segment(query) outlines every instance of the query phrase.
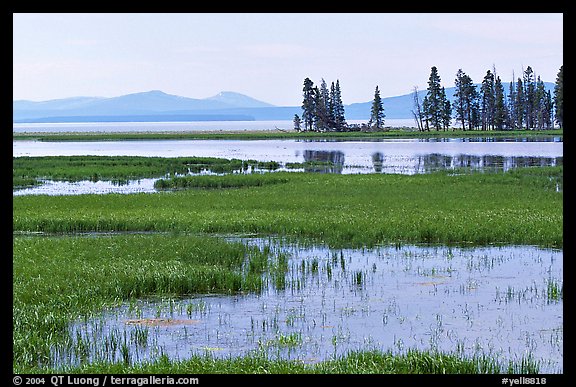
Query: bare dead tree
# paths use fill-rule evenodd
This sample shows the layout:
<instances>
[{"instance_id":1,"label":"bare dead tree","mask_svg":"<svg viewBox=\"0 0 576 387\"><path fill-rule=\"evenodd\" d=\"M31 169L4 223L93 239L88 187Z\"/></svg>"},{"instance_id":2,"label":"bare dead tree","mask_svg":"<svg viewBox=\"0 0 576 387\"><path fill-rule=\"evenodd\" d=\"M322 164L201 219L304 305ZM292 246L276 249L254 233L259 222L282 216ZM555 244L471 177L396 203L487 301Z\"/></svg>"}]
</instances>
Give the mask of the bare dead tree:
<instances>
[{"instance_id":1,"label":"bare dead tree","mask_svg":"<svg viewBox=\"0 0 576 387\"><path fill-rule=\"evenodd\" d=\"M413 108L412 113L413 115L419 131L423 131L424 130L422 120L422 111L420 101L418 95L418 86L414 86L413 89Z\"/></svg>"}]
</instances>

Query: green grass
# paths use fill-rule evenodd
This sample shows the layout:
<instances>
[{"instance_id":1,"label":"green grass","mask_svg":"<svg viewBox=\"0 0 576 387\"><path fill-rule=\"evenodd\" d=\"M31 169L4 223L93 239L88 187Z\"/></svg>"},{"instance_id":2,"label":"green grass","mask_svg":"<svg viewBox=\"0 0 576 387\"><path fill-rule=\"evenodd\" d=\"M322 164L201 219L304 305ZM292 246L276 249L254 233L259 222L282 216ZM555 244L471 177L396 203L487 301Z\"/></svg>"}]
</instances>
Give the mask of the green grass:
<instances>
[{"instance_id":1,"label":"green grass","mask_svg":"<svg viewBox=\"0 0 576 387\"><path fill-rule=\"evenodd\" d=\"M13 157L13 187L17 187L38 184L37 179L43 179L69 181L89 180L93 181L104 180L121 180L157 177L179 174L196 173L206 170L216 173L229 173L233 171L247 170L249 166L257 167L259 163L253 160L244 161L236 159L226 159L207 157L173 157L109 156L44 156L40 157Z\"/></svg>"},{"instance_id":2,"label":"green grass","mask_svg":"<svg viewBox=\"0 0 576 387\"><path fill-rule=\"evenodd\" d=\"M356 351L335 359L311 364L307 364L297 361L271 359L259 354L223 359L218 359L208 356L193 356L189 359L178 361L171 360L164 356L153 362L143 363L127 366L122 363L94 363L66 369L66 373L106 373L119 374L123 373L146 374L150 373L161 374L381 374L498 374L502 373L517 374L537 374L539 365L529 358L516 362L500 362L493 358L481 356L465 357L453 354L409 350L403 354L379 351Z\"/></svg>"},{"instance_id":3,"label":"green grass","mask_svg":"<svg viewBox=\"0 0 576 387\"><path fill-rule=\"evenodd\" d=\"M86 317L127 300L153 296L178 296L201 293L217 293L258 292L262 286L262 273L266 271L271 257L270 253L239 243L229 243L221 239L206 237L202 238L183 235L137 235L114 236L38 237L13 237L13 351L14 371L22 370L48 361L50 345L66 341L68 323L82 317Z\"/></svg>"},{"instance_id":4,"label":"green grass","mask_svg":"<svg viewBox=\"0 0 576 387\"><path fill-rule=\"evenodd\" d=\"M175 140L232 139L251 140L274 139L324 139L322 138L345 140L393 138L403 137L408 138L416 137L421 138L474 137L553 136L563 135L563 129L543 130L529 130L499 131L495 130L483 131L479 130L467 131L457 130L420 132L413 128L389 128L385 131L377 132L327 132L323 133L315 132L277 131L272 130L266 131L238 131L202 132L194 131L186 132L109 133L80 133L76 132L66 133L33 133L19 134L13 133L13 140L65 141L107 141L130 140Z\"/></svg>"},{"instance_id":5,"label":"green grass","mask_svg":"<svg viewBox=\"0 0 576 387\"><path fill-rule=\"evenodd\" d=\"M563 191L556 192L556 181L562 181L563 166L525 168L503 172L439 172L412 176L382 174L348 175L278 172L266 178L287 180L282 184L273 184L229 190L184 190L153 194L123 194L60 196L33 195L13 197L13 230L27 232L142 231L182 231L196 233L250 233L312 239L333 245L360 246L391 242L422 242L483 244L496 243L530 244L557 247L563 247ZM239 179L252 179L251 175L241 175Z\"/></svg>"},{"instance_id":6,"label":"green grass","mask_svg":"<svg viewBox=\"0 0 576 387\"><path fill-rule=\"evenodd\" d=\"M153 186L157 189L175 189L198 188L211 189L238 188L260 186L275 184L287 183L288 179L284 177L280 177L275 174L265 173L267 174L256 174L240 175L236 174L218 175L185 176L181 177L175 177L167 179L158 179Z\"/></svg>"}]
</instances>

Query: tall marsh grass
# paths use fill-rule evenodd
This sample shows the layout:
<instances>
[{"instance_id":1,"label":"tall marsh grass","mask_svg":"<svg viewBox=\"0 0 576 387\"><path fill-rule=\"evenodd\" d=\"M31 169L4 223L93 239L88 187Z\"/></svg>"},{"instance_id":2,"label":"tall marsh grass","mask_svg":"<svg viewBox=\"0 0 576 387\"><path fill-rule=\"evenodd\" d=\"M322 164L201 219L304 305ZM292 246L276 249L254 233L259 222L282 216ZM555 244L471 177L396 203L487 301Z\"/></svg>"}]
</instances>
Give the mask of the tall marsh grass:
<instances>
[{"instance_id":1,"label":"tall marsh grass","mask_svg":"<svg viewBox=\"0 0 576 387\"><path fill-rule=\"evenodd\" d=\"M408 242L469 243L477 244L500 243L530 244L557 247L563 247L563 192L555 190L550 184L550 175L561 179L563 166L555 167L524 168L505 172L469 172L457 174L445 172L409 176L381 174L347 175L277 172L270 176L237 175L237 185L250 183L251 179L278 179L284 184L270 184L238 190L184 190L154 194L123 194L60 196L19 196L13 198L13 230L28 232L139 231L182 231L200 233L246 233L273 234L296 238L310 238L336 245L372 245L384 242Z\"/></svg>"},{"instance_id":2,"label":"tall marsh grass","mask_svg":"<svg viewBox=\"0 0 576 387\"><path fill-rule=\"evenodd\" d=\"M288 179L274 174L251 174L247 175L231 174L225 175L209 175L187 176L169 178L157 180L154 184L155 189L174 189L197 188L213 189L250 187L284 183L288 182Z\"/></svg>"},{"instance_id":3,"label":"tall marsh grass","mask_svg":"<svg viewBox=\"0 0 576 387\"><path fill-rule=\"evenodd\" d=\"M216 173L228 173L247 169L251 166L257 167L259 163L254 160L243 161L238 159L227 159L208 157L173 157L111 156L40 156L36 157L13 157L13 187L17 187L30 184L30 181L41 179L72 181L89 180L93 181L104 180L122 180L143 178L160 177L168 175L172 176L191 173L198 173L206 170Z\"/></svg>"},{"instance_id":4,"label":"tall marsh grass","mask_svg":"<svg viewBox=\"0 0 576 387\"><path fill-rule=\"evenodd\" d=\"M208 356L193 356L185 360L172 360L162 355L158 360L127 366L120 362L114 363L95 363L67 369L68 373L131 373L142 374L147 373L170 374L217 374L221 373L234 374L380 374L499 374L503 373L516 374L537 374L539 367L538 363L528 358L515 362L500 362L496 359L484 356L467 357L453 354L424 351L409 350L404 354L394 354L390 352L368 350L370 351L354 351L336 359L310 364L289 360L271 359L264 355L258 354L226 359L219 359Z\"/></svg>"},{"instance_id":5,"label":"tall marsh grass","mask_svg":"<svg viewBox=\"0 0 576 387\"><path fill-rule=\"evenodd\" d=\"M48 237L13 237L13 350L14 372L49 362L50 345L66 340L68 322L100 312L103 308L117 305L125 300L161 295L178 296L200 293L227 293L260 291L262 284L262 272L267 268L271 253L239 243L230 243L217 238L170 235L124 235L120 236Z\"/></svg>"}]
</instances>

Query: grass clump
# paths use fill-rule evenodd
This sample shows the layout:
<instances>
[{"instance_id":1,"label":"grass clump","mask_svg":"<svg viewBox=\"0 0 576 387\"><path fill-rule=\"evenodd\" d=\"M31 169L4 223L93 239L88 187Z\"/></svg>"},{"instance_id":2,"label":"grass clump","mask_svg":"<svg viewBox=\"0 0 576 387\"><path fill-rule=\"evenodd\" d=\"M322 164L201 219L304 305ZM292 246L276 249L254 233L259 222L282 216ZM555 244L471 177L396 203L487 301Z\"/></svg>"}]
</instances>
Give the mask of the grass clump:
<instances>
[{"instance_id":1,"label":"grass clump","mask_svg":"<svg viewBox=\"0 0 576 387\"><path fill-rule=\"evenodd\" d=\"M198 188L211 189L238 188L260 186L284 183L288 182L287 178L267 173L265 174L253 174L241 175L237 174L215 175L183 176L157 180L154 185L155 189L177 189Z\"/></svg>"},{"instance_id":2,"label":"grass clump","mask_svg":"<svg viewBox=\"0 0 576 387\"><path fill-rule=\"evenodd\" d=\"M216 190L181 190L156 194L124 194L57 196L32 195L13 197L13 230L28 232L139 231L179 231L199 233L253 233L312 239L325 242L331 246L358 246L401 241L418 242L490 244L496 243L529 244L556 247L563 247L563 192L549 187L549 174L560 175L563 167L548 167L540 174L537 167L505 172L471 172L455 175L446 171L419 175L399 175L381 174L347 175L281 172L261 175L200 176L190 180L199 184L223 185L233 179L236 187L245 185L246 189Z\"/></svg>"},{"instance_id":3,"label":"grass clump","mask_svg":"<svg viewBox=\"0 0 576 387\"><path fill-rule=\"evenodd\" d=\"M208 355L204 356L195 355L185 360L171 360L166 356L162 356L156 361L127 366L122 363L96 363L65 370L70 373L114 373L203 374L363 374L497 374L503 373L518 374L538 374L539 364L531 359L523 359L519 362L500 362L496 359L482 356L466 357L455 354L410 350L402 354L373 350L371 351L355 351L334 359L311 364L306 364L297 360L288 360L272 359L260 353L232 358L218 359Z\"/></svg>"},{"instance_id":4,"label":"grass clump","mask_svg":"<svg viewBox=\"0 0 576 387\"><path fill-rule=\"evenodd\" d=\"M13 350L14 372L21 372L25 369L50 362L50 346L66 340L68 323L82 317L86 317L127 300L156 296L179 296L200 293L219 293L258 292L262 286L262 273L267 267L270 253L239 243L230 243L217 238L180 235L135 235L115 236L35 237L13 237Z\"/></svg>"},{"instance_id":5,"label":"grass clump","mask_svg":"<svg viewBox=\"0 0 576 387\"><path fill-rule=\"evenodd\" d=\"M122 180L180 175L208 171L215 173L228 173L245 170L251 165L255 166L257 161L244 161L237 159L227 159L207 157L152 157L130 156L41 156L37 157L13 157L13 187L21 187L32 183L39 184L38 179L69 181L75 181L88 180L92 181L107 180Z\"/></svg>"}]
</instances>

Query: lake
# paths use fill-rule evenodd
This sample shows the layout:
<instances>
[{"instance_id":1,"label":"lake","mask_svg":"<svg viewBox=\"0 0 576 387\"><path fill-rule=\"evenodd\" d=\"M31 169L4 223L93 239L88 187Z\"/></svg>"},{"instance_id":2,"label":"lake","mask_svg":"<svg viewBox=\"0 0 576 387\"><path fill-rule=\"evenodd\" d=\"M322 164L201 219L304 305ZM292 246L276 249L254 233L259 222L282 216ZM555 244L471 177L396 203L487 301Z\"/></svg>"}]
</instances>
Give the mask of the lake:
<instances>
[{"instance_id":1,"label":"lake","mask_svg":"<svg viewBox=\"0 0 576 387\"><path fill-rule=\"evenodd\" d=\"M554 166L563 164L563 139L557 136L536 138L455 138L358 140L350 141L286 139L282 140L162 140L51 142L24 140L13 141L13 156L61 156L84 155L116 156L207 157L233 158L245 160L274 161L280 162L282 171L286 163L313 161L331 161L333 166L320 170L324 172L348 174L365 173L393 173L406 174L427 173L440 169L470 168L475 169L495 168L501 170L524 166ZM42 186L15 191L14 195L37 194L58 194L156 192L153 187L154 179L140 179L121 186L110 182L81 182L77 183L49 182Z\"/></svg>"},{"instance_id":2,"label":"lake","mask_svg":"<svg viewBox=\"0 0 576 387\"><path fill-rule=\"evenodd\" d=\"M56 132L170 132L205 131L239 131L272 130L279 129L286 130L290 130L294 128L292 120L277 120L275 121L210 121L176 122L98 122L76 123L13 123L13 133L37 132L39 133ZM413 119L390 119L385 122L385 126L396 127L415 127ZM348 124L358 124L365 123L367 120L348 120Z\"/></svg>"}]
</instances>

